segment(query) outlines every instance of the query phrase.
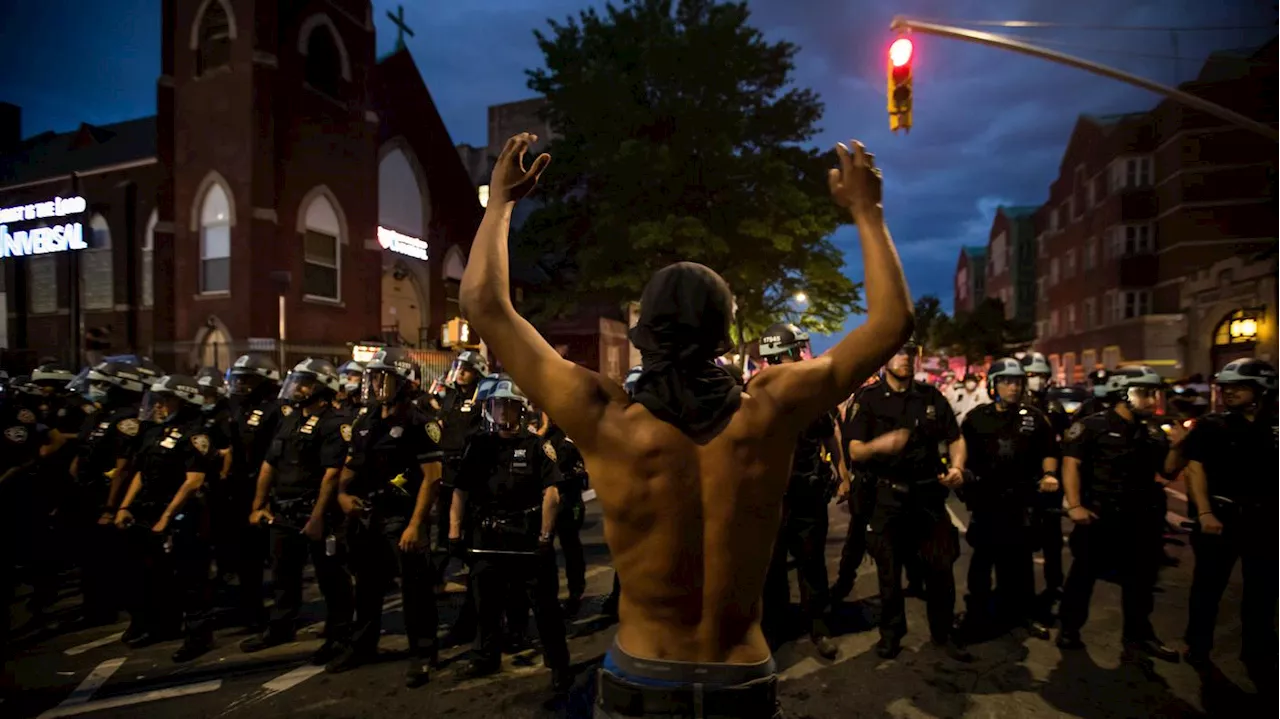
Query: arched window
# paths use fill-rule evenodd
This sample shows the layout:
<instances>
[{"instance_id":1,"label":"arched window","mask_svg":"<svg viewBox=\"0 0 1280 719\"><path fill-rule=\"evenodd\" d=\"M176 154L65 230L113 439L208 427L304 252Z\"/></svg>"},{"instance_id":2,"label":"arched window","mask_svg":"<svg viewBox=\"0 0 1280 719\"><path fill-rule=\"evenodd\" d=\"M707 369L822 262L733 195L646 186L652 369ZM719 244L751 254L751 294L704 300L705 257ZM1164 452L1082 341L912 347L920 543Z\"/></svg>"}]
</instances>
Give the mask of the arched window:
<instances>
[{"instance_id":1,"label":"arched window","mask_svg":"<svg viewBox=\"0 0 1280 719\"><path fill-rule=\"evenodd\" d=\"M140 306L145 307L152 307L154 303L154 235L158 220L158 212L154 209L147 222L141 252L140 295Z\"/></svg>"},{"instance_id":2,"label":"arched window","mask_svg":"<svg viewBox=\"0 0 1280 719\"><path fill-rule=\"evenodd\" d=\"M337 97L343 73L342 58L335 32L329 24L317 24L311 29L306 41L305 80L312 87L332 97Z\"/></svg>"},{"instance_id":3,"label":"arched window","mask_svg":"<svg viewBox=\"0 0 1280 719\"><path fill-rule=\"evenodd\" d=\"M305 296L336 301L340 301L341 239L341 225L334 207L325 195L316 195L304 206L302 222L304 258L303 279L303 291Z\"/></svg>"},{"instance_id":4,"label":"arched window","mask_svg":"<svg viewBox=\"0 0 1280 719\"><path fill-rule=\"evenodd\" d=\"M212 367L218 369L229 369L232 360L229 336L220 328L215 327L208 330L200 344L200 364L204 367Z\"/></svg>"},{"instance_id":5,"label":"arched window","mask_svg":"<svg viewBox=\"0 0 1280 719\"><path fill-rule=\"evenodd\" d=\"M1262 323L1263 315L1261 311L1250 309L1235 310L1224 318L1215 329L1213 344L1217 346L1234 345L1251 345L1256 343L1259 329Z\"/></svg>"},{"instance_id":6,"label":"arched window","mask_svg":"<svg viewBox=\"0 0 1280 719\"><path fill-rule=\"evenodd\" d=\"M232 20L222 0L208 0L205 4L196 35L196 75L201 76L213 69L228 65L230 61L231 44L234 34Z\"/></svg>"},{"instance_id":7,"label":"arched window","mask_svg":"<svg viewBox=\"0 0 1280 719\"><path fill-rule=\"evenodd\" d=\"M201 204L200 221L200 292L205 293L229 292L230 262L231 249L230 245L231 211L230 201L226 192L220 184L214 183L208 189Z\"/></svg>"},{"instance_id":8,"label":"arched window","mask_svg":"<svg viewBox=\"0 0 1280 719\"><path fill-rule=\"evenodd\" d=\"M106 219L101 214L94 214L91 219L85 240L88 247L80 254L79 261L82 306L86 310L110 310L113 306L113 291L111 233Z\"/></svg>"}]
</instances>

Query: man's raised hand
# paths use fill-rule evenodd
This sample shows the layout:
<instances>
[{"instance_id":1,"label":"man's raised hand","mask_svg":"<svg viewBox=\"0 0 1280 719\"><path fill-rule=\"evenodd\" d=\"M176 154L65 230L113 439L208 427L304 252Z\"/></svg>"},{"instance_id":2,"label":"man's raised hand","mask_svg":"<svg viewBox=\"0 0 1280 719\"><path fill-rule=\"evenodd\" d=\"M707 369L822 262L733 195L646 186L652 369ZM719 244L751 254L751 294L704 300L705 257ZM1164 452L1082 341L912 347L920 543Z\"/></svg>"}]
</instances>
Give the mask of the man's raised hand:
<instances>
[{"instance_id":1,"label":"man's raised hand","mask_svg":"<svg viewBox=\"0 0 1280 719\"><path fill-rule=\"evenodd\" d=\"M842 143L837 143L836 150L839 160L839 167L829 170L829 187L834 200L839 205L850 210L856 218L865 216L869 213L881 211L882 172L874 166L874 156L866 151L865 146L856 141L851 141L852 151Z\"/></svg>"},{"instance_id":2,"label":"man's raised hand","mask_svg":"<svg viewBox=\"0 0 1280 719\"><path fill-rule=\"evenodd\" d=\"M494 206L500 206L509 202L515 202L527 196L535 187L539 178L552 159L548 153L540 154L527 170L524 165L524 156L530 145L537 141L537 136L531 133L521 133L509 139L497 160L491 177L490 190L490 203Z\"/></svg>"}]
</instances>

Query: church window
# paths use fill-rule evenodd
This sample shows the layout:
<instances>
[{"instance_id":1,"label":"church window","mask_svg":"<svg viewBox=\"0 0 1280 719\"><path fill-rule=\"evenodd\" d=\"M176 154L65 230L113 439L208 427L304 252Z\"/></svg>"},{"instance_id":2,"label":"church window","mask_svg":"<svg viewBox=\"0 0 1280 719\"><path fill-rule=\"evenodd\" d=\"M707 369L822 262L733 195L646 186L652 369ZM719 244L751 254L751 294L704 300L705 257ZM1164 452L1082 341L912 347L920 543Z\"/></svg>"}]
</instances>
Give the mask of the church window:
<instances>
[{"instance_id":1,"label":"church window","mask_svg":"<svg viewBox=\"0 0 1280 719\"><path fill-rule=\"evenodd\" d=\"M303 272L303 293L309 297L336 301L340 300L341 240L341 227L333 205L325 196L318 195L305 206L303 240L304 267Z\"/></svg>"},{"instance_id":2,"label":"church window","mask_svg":"<svg viewBox=\"0 0 1280 719\"><path fill-rule=\"evenodd\" d=\"M205 5L203 14L199 21L199 30L197 35L196 58L196 73L199 77L216 68L228 65L230 61L231 43L234 35L231 19L222 0L209 0Z\"/></svg>"},{"instance_id":3,"label":"church window","mask_svg":"<svg viewBox=\"0 0 1280 719\"><path fill-rule=\"evenodd\" d=\"M310 86L332 97L337 97L342 76L342 58L334 30L326 24L317 24L311 30L306 42L305 79Z\"/></svg>"},{"instance_id":4,"label":"church window","mask_svg":"<svg viewBox=\"0 0 1280 719\"><path fill-rule=\"evenodd\" d=\"M231 220L231 206L227 193L219 183L209 186L202 203L200 217L200 292L205 293L230 292Z\"/></svg>"}]
</instances>

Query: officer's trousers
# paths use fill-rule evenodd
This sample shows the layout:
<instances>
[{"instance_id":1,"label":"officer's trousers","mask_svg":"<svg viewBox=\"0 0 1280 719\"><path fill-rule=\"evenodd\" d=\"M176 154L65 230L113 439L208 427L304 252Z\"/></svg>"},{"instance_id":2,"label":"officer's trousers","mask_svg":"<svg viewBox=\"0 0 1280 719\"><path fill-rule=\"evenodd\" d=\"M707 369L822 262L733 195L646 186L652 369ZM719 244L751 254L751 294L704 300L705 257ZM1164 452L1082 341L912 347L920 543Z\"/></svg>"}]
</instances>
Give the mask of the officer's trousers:
<instances>
[{"instance_id":1,"label":"officer's trousers","mask_svg":"<svg viewBox=\"0 0 1280 719\"><path fill-rule=\"evenodd\" d=\"M403 516L379 517L376 512L366 523L360 519L348 520L347 529L351 567L355 575L355 621L352 634L352 645L360 653L372 654L376 651L381 631L383 601L395 578L399 575L403 604L403 614L410 652L421 658L434 658L437 654L438 609L434 593L435 577L434 567L426 550L407 553L400 550L399 541L408 518Z\"/></svg>"},{"instance_id":2,"label":"officer's trousers","mask_svg":"<svg viewBox=\"0 0 1280 719\"><path fill-rule=\"evenodd\" d=\"M270 550L269 536L266 527L248 525L248 520L252 511L256 487L257 467L250 473L236 473L223 480L223 503L215 515L221 512L221 518L217 519L225 546L218 550L218 555L229 557L240 584L236 600L239 624L257 630L266 624L267 614L264 604L264 571ZM223 573L223 568L219 566L219 574Z\"/></svg>"},{"instance_id":3,"label":"officer's trousers","mask_svg":"<svg viewBox=\"0 0 1280 719\"><path fill-rule=\"evenodd\" d=\"M1241 657L1248 660L1267 658L1273 663L1276 658L1277 635L1273 617L1277 603L1277 587L1275 573L1278 558L1273 528L1270 533L1234 523L1228 525L1223 534L1215 536L1196 532L1190 537L1195 559L1185 640L1190 653L1206 655L1211 650L1221 596L1228 583L1237 560L1241 561L1243 578L1241 607L1242 641ZM1256 524L1254 518L1246 518Z\"/></svg>"},{"instance_id":4,"label":"officer's trousers","mask_svg":"<svg viewBox=\"0 0 1280 719\"><path fill-rule=\"evenodd\" d=\"M581 598L586 591L586 566L585 553L580 534L586 510L580 495L572 497L566 493L560 506L556 521L555 532L564 556L566 583L570 598Z\"/></svg>"},{"instance_id":5,"label":"officer's trousers","mask_svg":"<svg viewBox=\"0 0 1280 719\"><path fill-rule=\"evenodd\" d=\"M828 579L825 555L828 521L824 506L806 507L803 513L789 512L782 523L766 579L763 599L764 611L763 622L768 628L766 634L778 638L790 604L790 589L788 557L796 559L800 590L801 609L807 623L807 629L812 637L830 637L830 630L825 620L825 612L829 604Z\"/></svg>"},{"instance_id":6,"label":"officer's trousers","mask_svg":"<svg viewBox=\"0 0 1280 719\"><path fill-rule=\"evenodd\" d=\"M113 525L100 525L101 505L91 497L75 496L70 504L64 508L72 539L75 559L80 568L84 616L89 620L113 620L121 607L122 597L116 575L119 571L123 549L120 534Z\"/></svg>"},{"instance_id":7,"label":"officer's trousers","mask_svg":"<svg viewBox=\"0 0 1280 719\"><path fill-rule=\"evenodd\" d=\"M558 573L553 554L506 555L474 553L470 580L474 583L478 630L474 647L475 663L487 667L497 667L501 658L501 624L503 615L510 605L510 594L523 593L531 601L535 621L543 649L544 664L553 669L568 669L569 655L561 610L558 601Z\"/></svg>"},{"instance_id":8,"label":"officer's trousers","mask_svg":"<svg viewBox=\"0 0 1280 719\"><path fill-rule=\"evenodd\" d=\"M1122 588L1123 638L1135 641L1144 641L1155 637L1150 618L1154 604L1153 596L1163 539L1161 522L1153 521L1153 514L1148 508L1132 511L1105 512L1088 524L1075 525L1069 540L1073 561L1066 580L1059 616L1063 632L1078 632L1087 620L1093 588L1098 577L1114 570Z\"/></svg>"},{"instance_id":9,"label":"officer's trousers","mask_svg":"<svg viewBox=\"0 0 1280 719\"><path fill-rule=\"evenodd\" d=\"M164 636L174 633L181 624L187 640L208 642L212 635L212 586L209 576L211 549L207 533L207 524L202 510L189 506L184 511L184 519L171 522L167 535L151 532L155 517L135 524L127 530L130 551L136 561L140 562L141 583L132 594L129 609L134 625L153 635Z\"/></svg>"},{"instance_id":10,"label":"officer's trousers","mask_svg":"<svg viewBox=\"0 0 1280 719\"><path fill-rule=\"evenodd\" d=\"M900 639L907 631L902 575L905 565L919 555L926 571L925 580L927 611L931 635L935 641L942 642L948 639L954 618L956 592L953 565L959 553L958 534L943 506L938 506L936 510L919 508L889 509L877 506L868 535L868 546L876 563L882 607L879 632L886 639Z\"/></svg>"},{"instance_id":11,"label":"officer's trousers","mask_svg":"<svg viewBox=\"0 0 1280 719\"><path fill-rule=\"evenodd\" d=\"M1028 525L1024 518L1025 510L1018 508L1004 508L988 511L975 511L972 516L965 538L974 551L970 559L968 574L967 620L977 621L999 616L1012 624L1031 618L1032 601L1034 593L1034 572ZM993 570L997 581L997 591L993 597L992 578Z\"/></svg>"},{"instance_id":12,"label":"officer's trousers","mask_svg":"<svg viewBox=\"0 0 1280 719\"><path fill-rule=\"evenodd\" d=\"M274 605L271 610L268 631L275 638L290 639L295 635L297 621L302 602L302 574L309 556L326 606L325 639L330 642L343 643L349 640L354 611L354 591L351 577L346 567L345 547L337 542L333 557L326 554L326 540L314 541L301 534L298 526L271 525L269 530L272 546L272 578Z\"/></svg>"},{"instance_id":13,"label":"officer's trousers","mask_svg":"<svg viewBox=\"0 0 1280 719\"><path fill-rule=\"evenodd\" d=\"M1064 581L1063 564L1063 550L1064 544L1062 530L1061 493L1054 493L1050 496L1056 499L1057 508L1051 508L1042 504L1034 507L1031 515L1030 540L1033 546L1041 551L1044 559L1043 574L1046 588L1050 590L1061 590Z\"/></svg>"}]
</instances>

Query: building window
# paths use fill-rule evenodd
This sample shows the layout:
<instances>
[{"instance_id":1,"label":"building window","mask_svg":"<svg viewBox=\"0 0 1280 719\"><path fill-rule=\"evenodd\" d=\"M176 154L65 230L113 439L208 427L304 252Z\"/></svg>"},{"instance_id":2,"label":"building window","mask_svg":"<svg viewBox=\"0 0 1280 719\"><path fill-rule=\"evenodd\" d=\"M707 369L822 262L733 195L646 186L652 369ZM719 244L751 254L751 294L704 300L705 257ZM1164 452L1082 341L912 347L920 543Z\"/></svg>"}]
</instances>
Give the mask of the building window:
<instances>
[{"instance_id":1,"label":"building window","mask_svg":"<svg viewBox=\"0 0 1280 719\"><path fill-rule=\"evenodd\" d=\"M82 307L86 310L110 310L113 306L113 287L111 235L107 222L101 214L94 214L90 220L88 236L85 238L88 248L81 253L79 259L79 277Z\"/></svg>"},{"instance_id":2,"label":"building window","mask_svg":"<svg viewBox=\"0 0 1280 719\"><path fill-rule=\"evenodd\" d=\"M447 318L461 317L459 296L460 286L460 281L453 279L447 277L444 281L445 295L445 309Z\"/></svg>"},{"instance_id":3,"label":"building window","mask_svg":"<svg viewBox=\"0 0 1280 719\"><path fill-rule=\"evenodd\" d=\"M1113 312L1113 305L1114 301L1113 292L1109 291L1102 294L1101 313L1099 321L1099 326L1106 326L1110 324L1114 321Z\"/></svg>"},{"instance_id":4,"label":"building window","mask_svg":"<svg viewBox=\"0 0 1280 719\"><path fill-rule=\"evenodd\" d=\"M1050 262L1049 286L1053 287L1057 285L1059 281L1059 260L1055 257Z\"/></svg>"},{"instance_id":5,"label":"building window","mask_svg":"<svg viewBox=\"0 0 1280 719\"><path fill-rule=\"evenodd\" d=\"M1218 346L1256 343L1258 338L1258 331L1263 322L1264 311L1258 310L1236 310L1226 317L1220 322L1214 333L1214 344Z\"/></svg>"},{"instance_id":6,"label":"building window","mask_svg":"<svg viewBox=\"0 0 1280 719\"><path fill-rule=\"evenodd\" d=\"M200 23L197 37L196 56L196 75L200 76L216 68L229 65L231 45L233 34L230 18L221 0L210 0L206 5Z\"/></svg>"},{"instance_id":7,"label":"building window","mask_svg":"<svg viewBox=\"0 0 1280 719\"><path fill-rule=\"evenodd\" d=\"M1122 300L1121 304L1122 312L1122 319L1128 319L1145 315L1150 314L1150 292L1145 290L1138 290L1134 291L1125 291L1121 293Z\"/></svg>"},{"instance_id":8,"label":"building window","mask_svg":"<svg viewBox=\"0 0 1280 719\"><path fill-rule=\"evenodd\" d=\"M1058 232L1060 226L1059 221L1059 212L1058 208L1054 208L1050 214L1050 232L1054 233Z\"/></svg>"},{"instance_id":9,"label":"building window","mask_svg":"<svg viewBox=\"0 0 1280 719\"><path fill-rule=\"evenodd\" d=\"M1122 251L1124 256L1149 253L1153 250L1153 245L1150 225L1145 224L1141 225L1127 225L1123 227L1123 242Z\"/></svg>"},{"instance_id":10,"label":"building window","mask_svg":"<svg viewBox=\"0 0 1280 719\"><path fill-rule=\"evenodd\" d=\"M1076 321L1075 304L1069 304L1066 308L1066 330L1067 334L1075 334L1077 330L1076 325Z\"/></svg>"},{"instance_id":11,"label":"building window","mask_svg":"<svg viewBox=\"0 0 1280 719\"><path fill-rule=\"evenodd\" d=\"M1120 348L1115 346L1111 346L1103 349L1103 366L1109 370L1115 370L1119 365L1122 358Z\"/></svg>"},{"instance_id":12,"label":"building window","mask_svg":"<svg viewBox=\"0 0 1280 719\"><path fill-rule=\"evenodd\" d=\"M1096 311L1096 298L1086 298L1083 303L1083 321L1084 329L1089 330L1094 328L1097 324Z\"/></svg>"},{"instance_id":13,"label":"building window","mask_svg":"<svg viewBox=\"0 0 1280 719\"><path fill-rule=\"evenodd\" d=\"M56 312L58 308L58 277L56 261L56 255L47 255L28 258L27 263L28 270L30 310L31 314L44 314Z\"/></svg>"},{"instance_id":14,"label":"building window","mask_svg":"<svg viewBox=\"0 0 1280 719\"><path fill-rule=\"evenodd\" d=\"M305 207L304 222L304 245L303 292L305 296L336 301L340 300L341 230L337 215L331 202L325 196L317 196Z\"/></svg>"},{"instance_id":15,"label":"building window","mask_svg":"<svg viewBox=\"0 0 1280 719\"><path fill-rule=\"evenodd\" d=\"M317 24L311 30L306 42L305 80L311 87L335 98L339 96L339 89L342 76L342 60L334 30L327 24Z\"/></svg>"},{"instance_id":16,"label":"building window","mask_svg":"<svg viewBox=\"0 0 1280 719\"><path fill-rule=\"evenodd\" d=\"M1055 337L1059 335L1060 327L1059 319L1060 321L1059 310L1051 310L1049 322L1049 334L1051 337Z\"/></svg>"},{"instance_id":17,"label":"building window","mask_svg":"<svg viewBox=\"0 0 1280 719\"><path fill-rule=\"evenodd\" d=\"M230 200L222 186L215 183L209 187L201 207L200 224L200 283L199 288L202 293L230 292L231 218Z\"/></svg>"},{"instance_id":18,"label":"building window","mask_svg":"<svg viewBox=\"0 0 1280 719\"><path fill-rule=\"evenodd\" d=\"M1074 276L1076 271L1076 249L1070 249L1065 253L1064 260L1064 271L1063 273L1065 278L1070 278Z\"/></svg>"},{"instance_id":19,"label":"building window","mask_svg":"<svg viewBox=\"0 0 1280 719\"><path fill-rule=\"evenodd\" d=\"M1086 241L1084 256L1084 270L1087 271L1093 270L1097 264L1097 239L1092 237Z\"/></svg>"},{"instance_id":20,"label":"building window","mask_svg":"<svg viewBox=\"0 0 1280 719\"><path fill-rule=\"evenodd\" d=\"M1152 161L1150 157L1132 157L1116 160L1111 169L1111 176L1112 186L1118 188L1133 188L1146 187L1152 185Z\"/></svg>"},{"instance_id":21,"label":"building window","mask_svg":"<svg viewBox=\"0 0 1280 719\"><path fill-rule=\"evenodd\" d=\"M1036 238L1037 251L1038 257L1042 259L1047 257L1047 238L1046 234L1042 233Z\"/></svg>"},{"instance_id":22,"label":"building window","mask_svg":"<svg viewBox=\"0 0 1280 719\"><path fill-rule=\"evenodd\" d=\"M154 303L154 239L155 229L158 222L158 212L153 210L149 218L144 235L144 239L141 251L141 269L140 278L141 292L140 303L142 307L152 307Z\"/></svg>"},{"instance_id":23,"label":"building window","mask_svg":"<svg viewBox=\"0 0 1280 719\"><path fill-rule=\"evenodd\" d=\"M1077 168L1074 174L1071 202L1071 216L1073 220L1083 217L1086 207L1086 202L1090 208L1092 203L1089 197L1089 184L1085 177L1084 168Z\"/></svg>"}]
</instances>

